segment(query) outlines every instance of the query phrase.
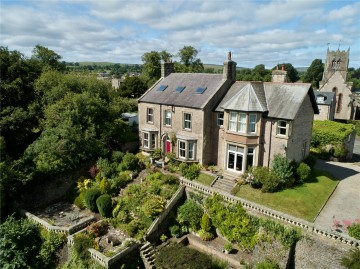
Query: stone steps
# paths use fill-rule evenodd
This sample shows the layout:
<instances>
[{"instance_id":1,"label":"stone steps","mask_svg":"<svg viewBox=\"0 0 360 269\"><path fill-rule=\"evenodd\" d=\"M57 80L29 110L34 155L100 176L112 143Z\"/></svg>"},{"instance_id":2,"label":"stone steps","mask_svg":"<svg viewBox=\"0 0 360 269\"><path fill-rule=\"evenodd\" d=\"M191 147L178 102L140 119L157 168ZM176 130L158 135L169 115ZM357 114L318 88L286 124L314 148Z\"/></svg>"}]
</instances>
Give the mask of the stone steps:
<instances>
[{"instance_id":1,"label":"stone steps","mask_svg":"<svg viewBox=\"0 0 360 269\"><path fill-rule=\"evenodd\" d=\"M221 190L225 192L230 193L230 192L236 184L233 179L223 178L218 178L214 184L211 186L214 188Z\"/></svg>"},{"instance_id":2,"label":"stone steps","mask_svg":"<svg viewBox=\"0 0 360 269\"><path fill-rule=\"evenodd\" d=\"M140 255L143 261L144 265L146 269L154 269L156 268L154 264L155 260L155 251L153 247L150 242L146 242L145 244L140 247Z\"/></svg>"}]
</instances>

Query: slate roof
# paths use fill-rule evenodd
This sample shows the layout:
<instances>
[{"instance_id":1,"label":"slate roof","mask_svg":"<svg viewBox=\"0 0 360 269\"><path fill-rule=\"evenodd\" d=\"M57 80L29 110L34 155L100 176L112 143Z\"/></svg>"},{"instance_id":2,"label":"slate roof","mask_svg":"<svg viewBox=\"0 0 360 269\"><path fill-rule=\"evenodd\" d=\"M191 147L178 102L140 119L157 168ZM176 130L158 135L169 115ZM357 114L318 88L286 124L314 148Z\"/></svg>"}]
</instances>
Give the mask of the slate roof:
<instances>
[{"instance_id":1,"label":"slate roof","mask_svg":"<svg viewBox=\"0 0 360 269\"><path fill-rule=\"evenodd\" d=\"M268 112L267 116L270 117L293 120L298 112L305 97L309 94L315 113L318 113L318 110L313 93L310 89L310 84L302 83L294 83L250 82L236 82L231 87L216 109L216 111L233 110L241 111L264 112Z\"/></svg>"},{"instance_id":2,"label":"slate roof","mask_svg":"<svg viewBox=\"0 0 360 269\"><path fill-rule=\"evenodd\" d=\"M314 94L317 104L322 105L332 105L330 104L334 101L335 93L333 92L328 92L318 91L314 91ZM322 102L319 101L318 97L322 97L320 96L324 97L324 101Z\"/></svg>"},{"instance_id":3,"label":"slate roof","mask_svg":"<svg viewBox=\"0 0 360 269\"><path fill-rule=\"evenodd\" d=\"M143 102L167 105L171 105L178 106L196 108L202 108L206 105L208 101L226 81L222 78L222 74L211 74L189 73L172 73L168 77L162 78L143 95L138 100L139 102ZM195 93L198 87L207 88L202 94ZM180 86L186 87L182 92L176 92L176 88ZM162 85L166 85L168 87L163 91L159 91L158 88Z\"/></svg>"}]
</instances>

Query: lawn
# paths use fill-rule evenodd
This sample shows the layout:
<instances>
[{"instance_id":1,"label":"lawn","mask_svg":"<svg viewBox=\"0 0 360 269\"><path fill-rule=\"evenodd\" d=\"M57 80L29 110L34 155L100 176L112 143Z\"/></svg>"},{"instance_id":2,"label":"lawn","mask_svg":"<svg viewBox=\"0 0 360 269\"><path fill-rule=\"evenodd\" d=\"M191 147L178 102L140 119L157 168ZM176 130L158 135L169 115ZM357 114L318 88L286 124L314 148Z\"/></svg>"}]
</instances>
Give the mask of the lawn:
<instances>
[{"instance_id":1,"label":"lawn","mask_svg":"<svg viewBox=\"0 0 360 269\"><path fill-rule=\"evenodd\" d=\"M210 186L212 182L215 178L214 176L203 173L200 173L198 178L195 181L203 184L207 186Z\"/></svg>"},{"instance_id":2,"label":"lawn","mask_svg":"<svg viewBox=\"0 0 360 269\"><path fill-rule=\"evenodd\" d=\"M241 185L239 192L235 195L248 200L288 214L312 222L335 188L339 181L335 179L325 171L316 170L313 173L309 182L291 189L286 189L282 191L274 193L262 193L260 189L254 189L248 185Z\"/></svg>"}]
</instances>

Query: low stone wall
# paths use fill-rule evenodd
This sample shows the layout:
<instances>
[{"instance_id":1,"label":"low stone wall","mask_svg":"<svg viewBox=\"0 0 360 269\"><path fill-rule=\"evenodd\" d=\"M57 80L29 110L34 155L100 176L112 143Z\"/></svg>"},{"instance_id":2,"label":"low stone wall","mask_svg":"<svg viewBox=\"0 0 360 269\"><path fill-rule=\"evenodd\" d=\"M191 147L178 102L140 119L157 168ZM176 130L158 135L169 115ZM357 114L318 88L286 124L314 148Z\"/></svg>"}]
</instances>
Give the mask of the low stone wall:
<instances>
[{"instance_id":1,"label":"low stone wall","mask_svg":"<svg viewBox=\"0 0 360 269\"><path fill-rule=\"evenodd\" d=\"M109 268L119 260L131 252L139 247L139 243L135 242L129 247L128 247L111 257L108 257L96 250L91 248L87 250L90 252L90 256L101 265L105 267L105 268Z\"/></svg>"},{"instance_id":2,"label":"low stone wall","mask_svg":"<svg viewBox=\"0 0 360 269\"><path fill-rule=\"evenodd\" d=\"M235 203L239 203L247 210L253 211L270 217L274 219L282 221L296 226L308 231L349 245L360 249L360 240L357 240L347 235L334 231L330 231L322 227L316 226L312 223L306 221L289 215L246 200L229 194L218 190L215 191L214 189L186 179L182 177L180 179L180 183L185 186L203 193L203 194L210 195L217 193L223 197L227 202Z\"/></svg>"},{"instance_id":3,"label":"low stone wall","mask_svg":"<svg viewBox=\"0 0 360 269\"><path fill-rule=\"evenodd\" d=\"M76 232L89 225L95 218L94 216L87 217L77 224L67 227L63 227L52 225L40 218L35 215L31 214L31 213L24 210L20 210L20 213L24 216L25 216L29 219L30 219L44 227L46 230L51 231L57 233L63 233L69 235L73 234Z\"/></svg>"},{"instance_id":4,"label":"low stone wall","mask_svg":"<svg viewBox=\"0 0 360 269\"><path fill-rule=\"evenodd\" d=\"M182 185L181 184L176 192L168 202L165 207L164 211L156 218L148 229L147 232L146 236L146 240L154 234L158 229L161 224L168 215L169 213L172 209L183 196L184 194L185 186Z\"/></svg>"},{"instance_id":5,"label":"low stone wall","mask_svg":"<svg viewBox=\"0 0 360 269\"><path fill-rule=\"evenodd\" d=\"M186 236L190 247L192 247L195 249L208 254L211 255L215 256L215 257L225 261L229 263L230 266L231 264L231 268L240 268L240 261L235 259L228 255L222 252L216 250L212 248L208 247L201 242L201 240L197 240L197 239L191 236Z\"/></svg>"}]
</instances>

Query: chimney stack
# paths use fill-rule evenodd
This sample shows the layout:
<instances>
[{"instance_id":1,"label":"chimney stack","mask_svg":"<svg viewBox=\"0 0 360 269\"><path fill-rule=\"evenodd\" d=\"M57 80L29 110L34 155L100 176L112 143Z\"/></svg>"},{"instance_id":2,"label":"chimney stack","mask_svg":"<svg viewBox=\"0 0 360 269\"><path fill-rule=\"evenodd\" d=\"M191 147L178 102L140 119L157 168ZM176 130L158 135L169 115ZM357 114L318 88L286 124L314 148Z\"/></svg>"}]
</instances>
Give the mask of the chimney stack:
<instances>
[{"instance_id":1,"label":"chimney stack","mask_svg":"<svg viewBox=\"0 0 360 269\"><path fill-rule=\"evenodd\" d=\"M171 74L172 73L174 73L174 65L171 61L171 60L168 62L162 62L161 65L161 77L164 78Z\"/></svg>"},{"instance_id":2,"label":"chimney stack","mask_svg":"<svg viewBox=\"0 0 360 269\"><path fill-rule=\"evenodd\" d=\"M276 70L273 70L272 73L272 82L274 82L283 83L288 82L287 73L286 69L285 71L285 66L283 63L281 66L281 70L278 69L278 65L276 65Z\"/></svg>"},{"instance_id":3,"label":"chimney stack","mask_svg":"<svg viewBox=\"0 0 360 269\"><path fill-rule=\"evenodd\" d=\"M229 51L228 54L227 61L224 62L223 73L223 79L228 79L232 81L236 81L236 62L232 61L231 58L231 51Z\"/></svg>"}]
</instances>

